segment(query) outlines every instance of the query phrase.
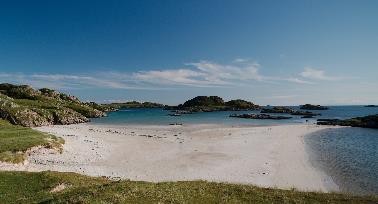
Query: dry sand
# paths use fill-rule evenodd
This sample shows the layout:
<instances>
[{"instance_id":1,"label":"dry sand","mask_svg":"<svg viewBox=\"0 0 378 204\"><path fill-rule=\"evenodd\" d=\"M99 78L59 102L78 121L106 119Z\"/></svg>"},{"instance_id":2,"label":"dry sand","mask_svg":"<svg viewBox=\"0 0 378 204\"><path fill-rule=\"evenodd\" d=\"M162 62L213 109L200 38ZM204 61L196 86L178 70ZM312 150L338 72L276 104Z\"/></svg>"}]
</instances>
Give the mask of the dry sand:
<instances>
[{"instance_id":1,"label":"dry sand","mask_svg":"<svg viewBox=\"0 0 378 204\"><path fill-rule=\"evenodd\" d=\"M64 150L62 154L43 148L32 150L25 164L13 165L0 162L0 169L9 170L43 171L48 170L67 172L75 172L95 176L104 176L134 180L153 181L203 180L223 182L251 184L265 187L294 188L305 191L339 191L337 187L328 176L310 164L308 151L306 152L304 141L304 135L329 127L310 125L293 125L250 127L239 127L212 125L123 126L95 125L90 123L77 125L40 127L35 129L56 135L65 139Z\"/></svg>"}]
</instances>

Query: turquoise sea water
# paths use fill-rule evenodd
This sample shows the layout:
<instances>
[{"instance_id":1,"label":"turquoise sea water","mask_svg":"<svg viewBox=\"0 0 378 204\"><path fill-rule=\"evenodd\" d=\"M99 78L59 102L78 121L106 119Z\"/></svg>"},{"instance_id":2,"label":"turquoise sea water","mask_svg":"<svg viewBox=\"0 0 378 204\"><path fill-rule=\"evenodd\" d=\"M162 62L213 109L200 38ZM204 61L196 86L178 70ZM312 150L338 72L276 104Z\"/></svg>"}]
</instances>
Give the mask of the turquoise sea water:
<instances>
[{"instance_id":1,"label":"turquoise sea water","mask_svg":"<svg viewBox=\"0 0 378 204\"><path fill-rule=\"evenodd\" d=\"M292 116L292 119L282 120L259 120L236 118L230 118L229 115L234 113L238 114L245 113L259 113L259 111L236 111L238 112L230 111L212 112L187 114L178 117L168 115L170 111L159 109L125 109L117 112L112 112L108 114L108 117L93 119L92 123L113 124L123 125L130 124L140 124L163 125L172 123L195 124L219 124L242 125L264 125L296 123L305 123L307 119L303 119L299 116ZM358 106L333 106L328 110L312 111L323 114L313 119L308 119L308 122L315 122L317 118L334 118L343 119L352 117L365 116L371 114L378 114L378 108ZM286 114L270 114L273 115L288 115ZM295 109L299 109L299 107L291 107Z\"/></svg>"},{"instance_id":2,"label":"turquoise sea water","mask_svg":"<svg viewBox=\"0 0 378 204\"><path fill-rule=\"evenodd\" d=\"M346 128L328 129L316 132L306 137L307 150L311 152L311 160L315 166L319 167L331 177L338 184L342 191L360 194L378 194L378 129L371 129L344 127ZM295 116L291 119L283 120L260 120L236 118L230 118L229 115L235 113L259 113L259 111L249 111L237 112L227 111L221 112L199 113L184 115L177 117L167 115L171 112L160 109L130 109L109 113L108 117L95 119L91 122L98 124L107 124L120 125L137 124L166 125L171 123L194 124L215 124L238 125L270 125L310 123L314 123L319 118L332 118L343 119L374 114L378 114L378 108L358 106L331 106L329 110L312 111L323 114L313 119L303 119L299 116ZM288 115L286 114L270 114L273 115ZM296 110L300 107L292 107Z\"/></svg>"}]
</instances>

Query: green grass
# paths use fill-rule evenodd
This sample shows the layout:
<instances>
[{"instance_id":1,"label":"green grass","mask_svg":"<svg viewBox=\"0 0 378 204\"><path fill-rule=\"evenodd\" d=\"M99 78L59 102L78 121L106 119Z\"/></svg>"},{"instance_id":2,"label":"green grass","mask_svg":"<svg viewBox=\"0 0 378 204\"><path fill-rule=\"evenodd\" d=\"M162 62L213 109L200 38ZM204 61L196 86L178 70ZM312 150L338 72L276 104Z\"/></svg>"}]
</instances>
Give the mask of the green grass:
<instances>
[{"instance_id":1,"label":"green grass","mask_svg":"<svg viewBox=\"0 0 378 204\"><path fill-rule=\"evenodd\" d=\"M102 178L89 177L73 173L43 172L36 173L26 172L0 172L0 203L281 203L363 203L378 203L378 197L361 197L342 194L328 193L299 192L294 190L284 190L263 188L247 185L230 184L199 181L173 182L153 183L148 182L124 181L112 181ZM51 190L60 184L64 184L68 187L61 191L53 193Z\"/></svg>"},{"instance_id":2,"label":"green grass","mask_svg":"<svg viewBox=\"0 0 378 204\"><path fill-rule=\"evenodd\" d=\"M24 161L25 157L25 152L29 149L36 146L43 146L56 149L61 150L61 146L64 142L62 139L55 136L37 131L29 128L13 125L6 121L0 119L0 161L10 162L14 163L18 163Z\"/></svg>"}]
</instances>

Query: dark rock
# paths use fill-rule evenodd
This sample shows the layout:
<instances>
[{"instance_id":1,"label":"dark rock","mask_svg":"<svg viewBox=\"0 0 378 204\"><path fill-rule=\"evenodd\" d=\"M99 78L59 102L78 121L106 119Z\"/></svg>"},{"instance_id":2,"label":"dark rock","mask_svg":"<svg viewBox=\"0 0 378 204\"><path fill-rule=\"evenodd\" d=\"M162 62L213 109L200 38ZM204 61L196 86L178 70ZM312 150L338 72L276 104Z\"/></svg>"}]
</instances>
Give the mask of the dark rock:
<instances>
[{"instance_id":1,"label":"dark rock","mask_svg":"<svg viewBox=\"0 0 378 204\"><path fill-rule=\"evenodd\" d=\"M305 105L301 105L300 108L300 109L311 110L326 110L330 108L327 107L318 105L306 104Z\"/></svg>"},{"instance_id":2,"label":"dark rock","mask_svg":"<svg viewBox=\"0 0 378 204\"><path fill-rule=\"evenodd\" d=\"M217 96L198 96L185 102L182 106L183 107L188 107L203 106L207 107L212 106L224 106L225 104L225 103L222 98L221 98Z\"/></svg>"},{"instance_id":3,"label":"dark rock","mask_svg":"<svg viewBox=\"0 0 378 204\"><path fill-rule=\"evenodd\" d=\"M231 100L225 103L229 110L237 111L248 110L253 110L260 109L260 107L259 106L254 104L251 102L239 99L235 99L237 100Z\"/></svg>"},{"instance_id":4,"label":"dark rock","mask_svg":"<svg viewBox=\"0 0 378 204\"><path fill-rule=\"evenodd\" d=\"M178 111L176 110L184 111L182 110L187 111L191 113L198 112L202 112L225 111L234 111L249 110L253 110L260 109L260 107L259 106L247 101L239 99L235 100L231 100L227 102L224 102L223 99L217 96L198 96L194 98L187 101L183 104L181 104L177 106L165 106L164 109L167 110L171 110Z\"/></svg>"},{"instance_id":5,"label":"dark rock","mask_svg":"<svg viewBox=\"0 0 378 204\"><path fill-rule=\"evenodd\" d=\"M250 119L269 119L276 120L289 119L293 117L279 116L273 116L266 114L243 114L239 115L235 114L233 114L228 117L231 117L243 118Z\"/></svg>"},{"instance_id":6,"label":"dark rock","mask_svg":"<svg viewBox=\"0 0 378 204\"><path fill-rule=\"evenodd\" d=\"M309 116L314 117L312 116L322 115L318 113L315 113L307 111L293 111L295 112L291 113L291 115L298 115L305 116Z\"/></svg>"},{"instance_id":7,"label":"dark rock","mask_svg":"<svg viewBox=\"0 0 378 204\"><path fill-rule=\"evenodd\" d=\"M261 113L293 113L294 111L293 109L286 107L276 106L278 107L269 108L265 108L261 110Z\"/></svg>"},{"instance_id":8,"label":"dark rock","mask_svg":"<svg viewBox=\"0 0 378 204\"><path fill-rule=\"evenodd\" d=\"M372 128L378 128L378 114L374 115L371 115L363 117L358 117L344 120L334 119L318 119L317 122L318 125L330 125L349 126L355 127Z\"/></svg>"}]
</instances>

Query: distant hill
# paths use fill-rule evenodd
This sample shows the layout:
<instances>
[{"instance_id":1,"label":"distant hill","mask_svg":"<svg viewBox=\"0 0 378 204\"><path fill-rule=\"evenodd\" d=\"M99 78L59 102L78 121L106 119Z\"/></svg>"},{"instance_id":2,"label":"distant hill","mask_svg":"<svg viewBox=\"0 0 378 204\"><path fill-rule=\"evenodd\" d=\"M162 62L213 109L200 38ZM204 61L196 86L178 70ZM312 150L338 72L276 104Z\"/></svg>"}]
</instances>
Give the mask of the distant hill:
<instances>
[{"instance_id":1,"label":"distant hill","mask_svg":"<svg viewBox=\"0 0 378 204\"><path fill-rule=\"evenodd\" d=\"M236 110L234 111L243 110L253 110L260 109L260 106L256 105L251 102L239 99L233 100L232 100L225 102L224 101L221 97L217 96L198 96L189 100L184 103L177 106L166 106L165 109L174 110L184 110L192 112L206 112L219 111Z\"/></svg>"},{"instance_id":2,"label":"distant hill","mask_svg":"<svg viewBox=\"0 0 378 204\"><path fill-rule=\"evenodd\" d=\"M104 107L95 103L83 103L78 98L46 88L37 90L27 85L16 85L5 83L0 84L0 118L6 119L13 124L30 127L57 124L70 124L88 122L89 118L93 118L106 116L105 111L113 110L108 107Z\"/></svg>"}]
</instances>

